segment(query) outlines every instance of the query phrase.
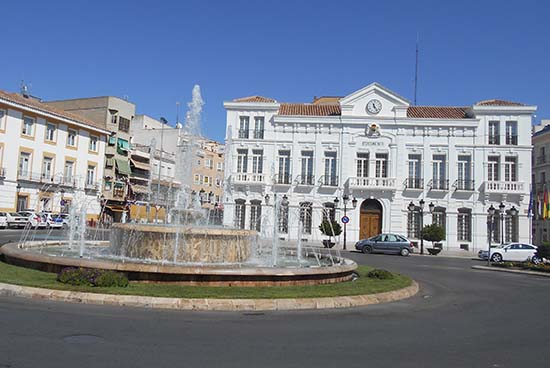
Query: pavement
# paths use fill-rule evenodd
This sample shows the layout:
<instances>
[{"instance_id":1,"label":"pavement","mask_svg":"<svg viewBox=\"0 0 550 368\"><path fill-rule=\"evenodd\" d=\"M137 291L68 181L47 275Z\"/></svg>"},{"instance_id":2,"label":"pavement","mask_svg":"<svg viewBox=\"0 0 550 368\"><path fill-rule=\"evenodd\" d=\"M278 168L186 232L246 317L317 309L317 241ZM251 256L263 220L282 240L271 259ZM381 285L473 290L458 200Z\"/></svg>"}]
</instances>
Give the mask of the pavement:
<instances>
[{"instance_id":1,"label":"pavement","mask_svg":"<svg viewBox=\"0 0 550 368\"><path fill-rule=\"evenodd\" d=\"M438 367L548 367L548 359L545 353L550 343L550 321L546 318L550 301L550 279L536 276L476 270L470 267L480 263L469 259L434 256L418 256L406 257L348 252L348 256L360 263L409 275L420 284L420 292L413 297L395 302L348 309L308 311L237 312L210 312L172 311L114 306L86 305L0 296L0 367L62 367L74 365L81 367L263 367ZM4 241L0 230L0 242Z\"/></svg>"}]
</instances>

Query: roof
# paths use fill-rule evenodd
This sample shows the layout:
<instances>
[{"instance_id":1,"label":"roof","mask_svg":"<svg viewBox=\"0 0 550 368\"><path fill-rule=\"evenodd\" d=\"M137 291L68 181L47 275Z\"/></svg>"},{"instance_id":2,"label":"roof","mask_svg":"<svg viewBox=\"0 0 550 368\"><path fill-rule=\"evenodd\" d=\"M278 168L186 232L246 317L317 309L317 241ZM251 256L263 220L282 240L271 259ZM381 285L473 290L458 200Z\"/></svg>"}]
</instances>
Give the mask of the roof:
<instances>
[{"instance_id":1,"label":"roof","mask_svg":"<svg viewBox=\"0 0 550 368\"><path fill-rule=\"evenodd\" d=\"M411 106L407 108L407 118L421 118L444 119L461 119L468 118L467 113L467 107L450 107L428 106Z\"/></svg>"},{"instance_id":2,"label":"roof","mask_svg":"<svg viewBox=\"0 0 550 368\"><path fill-rule=\"evenodd\" d=\"M41 112L46 113L62 118L68 119L81 124L86 125L103 130L105 130L104 126L93 121L82 117L78 115L71 113L61 109L50 106L35 99L25 97L21 95L16 93L12 93L0 90L0 100L6 100L13 103L18 104L24 107L31 108L38 110Z\"/></svg>"},{"instance_id":3,"label":"roof","mask_svg":"<svg viewBox=\"0 0 550 368\"><path fill-rule=\"evenodd\" d=\"M525 106L525 105L521 103L503 100L497 99L491 99L487 100L483 100L476 103L475 105L480 106Z\"/></svg>"},{"instance_id":4,"label":"roof","mask_svg":"<svg viewBox=\"0 0 550 368\"><path fill-rule=\"evenodd\" d=\"M288 103L281 103L279 111L279 115L296 116L337 116L341 115L341 110L340 105L336 104L316 105L310 104Z\"/></svg>"},{"instance_id":5,"label":"roof","mask_svg":"<svg viewBox=\"0 0 550 368\"><path fill-rule=\"evenodd\" d=\"M256 96L251 96L239 98L232 100L235 102L240 102L267 103L276 103L276 100L266 97L255 95Z\"/></svg>"}]
</instances>

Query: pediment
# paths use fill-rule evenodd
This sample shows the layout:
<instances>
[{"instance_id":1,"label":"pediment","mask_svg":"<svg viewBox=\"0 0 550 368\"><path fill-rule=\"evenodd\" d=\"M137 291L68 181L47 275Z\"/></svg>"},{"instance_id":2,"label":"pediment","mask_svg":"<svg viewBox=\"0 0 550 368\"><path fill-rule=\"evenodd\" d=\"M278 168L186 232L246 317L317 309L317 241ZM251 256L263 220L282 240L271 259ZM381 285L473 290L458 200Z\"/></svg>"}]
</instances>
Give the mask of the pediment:
<instances>
[{"instance_id":1,"label":"pediment","mask_svg":"<svg viewBox=\"0 0 550 368\"><path fill-rule=\"evenodd\" d=\"M387 116L391 117L395 116L396 107L406 108L410 105L409 101L392 91L375 82L341 99L340 102L342 112L342 116L361 116L368 117ZM375 99L381 102L381 110L377 113L369 113L367 110L367 106L368 102Z\"/></svg>"}]
</instances>

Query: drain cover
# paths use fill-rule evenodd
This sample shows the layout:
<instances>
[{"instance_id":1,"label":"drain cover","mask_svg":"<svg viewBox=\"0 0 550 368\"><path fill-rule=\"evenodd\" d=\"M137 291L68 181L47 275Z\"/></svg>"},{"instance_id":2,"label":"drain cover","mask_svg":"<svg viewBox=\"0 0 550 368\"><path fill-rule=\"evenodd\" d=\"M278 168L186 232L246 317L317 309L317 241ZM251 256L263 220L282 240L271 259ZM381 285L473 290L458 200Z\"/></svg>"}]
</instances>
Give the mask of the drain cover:
<instances>
[{"instance_id":1,"label":"drain cover","mask_svg":"<svg viewBox=\"0 0 550 368\"><path fill-rule=\"evenodd\" d=\"M82 334L77 334L75 335L71 335L63 337L62 340L69 343L80 344L90 344L102 342L105 340L102 337L94 335Z\"/></svg>"}]
</instances>

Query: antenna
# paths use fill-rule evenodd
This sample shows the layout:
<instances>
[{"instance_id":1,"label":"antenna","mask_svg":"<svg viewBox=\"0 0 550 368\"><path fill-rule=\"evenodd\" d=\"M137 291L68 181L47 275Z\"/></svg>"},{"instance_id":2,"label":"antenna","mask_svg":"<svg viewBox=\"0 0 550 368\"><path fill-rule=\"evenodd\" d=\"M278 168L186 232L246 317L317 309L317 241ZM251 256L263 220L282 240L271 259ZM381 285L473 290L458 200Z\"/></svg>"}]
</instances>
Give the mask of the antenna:
<instances>
[{"instance_id":1,"label":"antenna","mask_svg":"<svg viewBox=\"0 0 550 368\"><path fill-rule=\"evenodd\" d=\"M418 65L419 45L419 34L417 33L416 47L415 62L415 69L414 88L414 104L416 107L417 103L417 95L418 75Z\"/></svg>"},{"instance_id":2,"label":"antenna","mask_svg":"<svg viewBox=\"0 0 550 368\"><path fill-rule=\"evenodd\" d=\"M176 102L176 126L179 122L179 114L180 102Z\"/></svg>"},{"instance_id":3,"label":"antenna","mask_svg":"<svg viewBox=\"0 0 550 368\"><path fill-rule=\"evenodd\" d=\"M20 92L24 97L28 97L29 95L29 89L27 85L24 80L21 80L20 88Z\"/></svg>"}]
</instances>

